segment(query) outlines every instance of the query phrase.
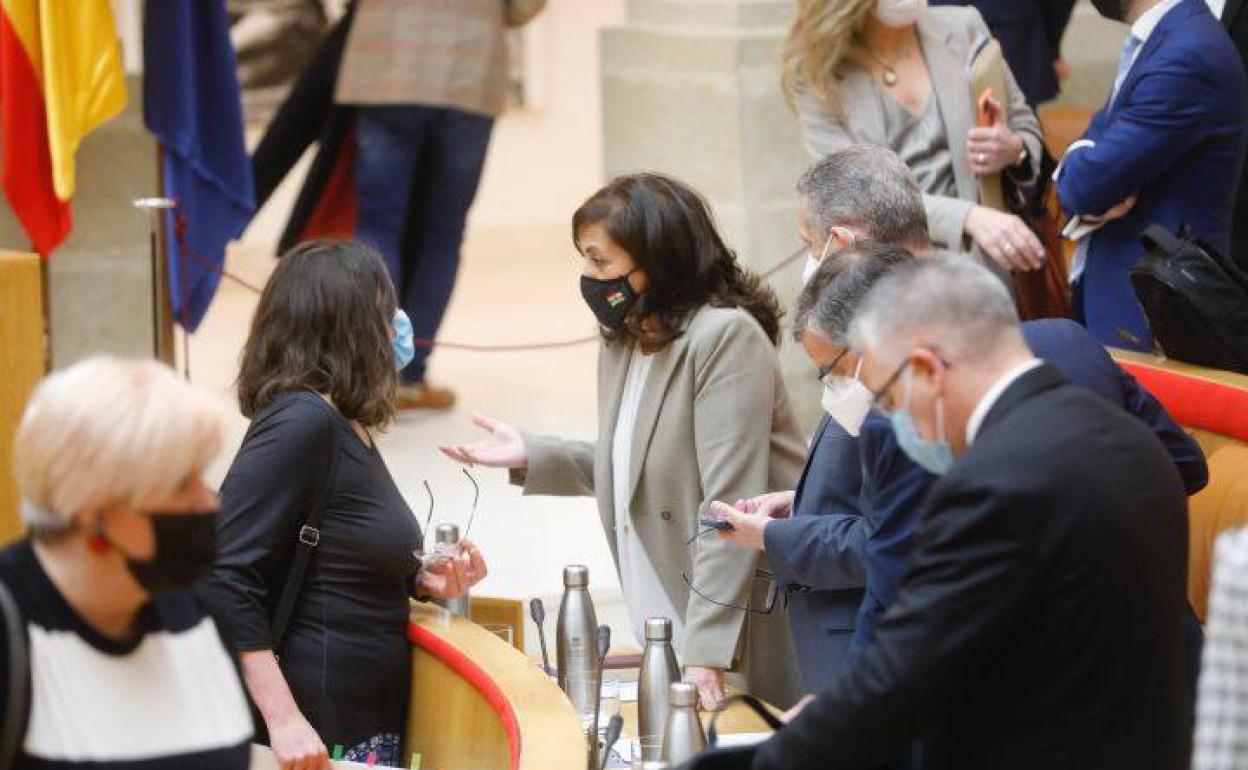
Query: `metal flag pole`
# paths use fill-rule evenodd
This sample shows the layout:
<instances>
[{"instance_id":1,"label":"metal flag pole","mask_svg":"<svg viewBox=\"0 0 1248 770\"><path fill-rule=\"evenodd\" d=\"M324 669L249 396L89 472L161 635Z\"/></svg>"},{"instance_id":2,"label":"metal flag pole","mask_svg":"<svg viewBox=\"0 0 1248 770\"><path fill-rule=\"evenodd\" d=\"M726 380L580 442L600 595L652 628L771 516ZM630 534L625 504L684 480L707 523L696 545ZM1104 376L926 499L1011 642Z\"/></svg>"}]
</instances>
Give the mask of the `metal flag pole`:
<instances>
[{"instance_id":1,"label":"metal flag pole","mask_svg":"<svg viewBox=\"0 0 1248 770\"><path fill-rule=\"evenodd\" d=\"M147 211L150 217L149 239L152 270L152 300L153 352L154 356L172 367L176 367L176 360L167 258L166 225L166 213L176 206L174 199L161 197L139 198L133 202L135 208Z\"/></svg>"}]
</instances>

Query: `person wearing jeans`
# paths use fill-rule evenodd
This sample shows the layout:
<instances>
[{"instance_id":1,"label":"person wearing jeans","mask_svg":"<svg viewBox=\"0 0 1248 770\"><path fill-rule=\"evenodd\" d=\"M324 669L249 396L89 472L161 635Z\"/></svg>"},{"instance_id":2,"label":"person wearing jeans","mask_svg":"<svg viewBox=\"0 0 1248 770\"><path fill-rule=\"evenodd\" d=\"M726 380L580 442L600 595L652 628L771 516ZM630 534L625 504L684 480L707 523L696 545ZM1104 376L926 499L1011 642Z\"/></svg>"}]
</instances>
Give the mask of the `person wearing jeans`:
<instances>
[{"instance_id":1,"label":"person wearing jeans","mask_svg":"<svg viewBox=\"0 0 1248 770\"><path fill-rule=\"evenodd\" d=\"M356 237L379 250L395 285L401 306L411 319L416 339L432 339L436 335L455 283L467 213L475 197L493 125L493 118L456 109L415 105L384 105L359 108L357 115L355 177L358 206ZM411 390L423 391L427 406L451 406L450 392L424 386L429 347L418 346L416 358L401 372L400 401Z\"/></svg>"},{"instance_id":2,"label":"person wearing jeans","mask_svg":"<svg viewBox=\"0 0 1248 770\"><path fill-rule=\"evenodd\" d=\"M466 218L477 190L494 120L503 110L508 84L505 28L525 24L542 9L546 0L358 0L336 84L335 102L356 107L354 179L358 209L355 237L378 249L383 256L403 308L411 318L417 340L434 340L455 283ZM402 372L395 404L400 408L449 408L455 402L453 391L430 386L425 376L430 346L419 344L416 358Z\"/></svg>"}]
</instances>

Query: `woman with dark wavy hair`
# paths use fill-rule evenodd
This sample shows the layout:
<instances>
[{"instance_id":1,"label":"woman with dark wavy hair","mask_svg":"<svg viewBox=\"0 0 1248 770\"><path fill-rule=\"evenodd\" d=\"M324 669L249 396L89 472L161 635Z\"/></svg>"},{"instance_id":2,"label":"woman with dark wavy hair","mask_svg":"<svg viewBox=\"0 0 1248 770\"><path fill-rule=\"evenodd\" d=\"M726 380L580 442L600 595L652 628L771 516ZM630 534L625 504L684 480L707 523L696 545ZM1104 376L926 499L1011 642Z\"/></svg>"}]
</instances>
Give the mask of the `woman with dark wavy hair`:
<instances>
[{"instance_id":1,"label":"woman with dark wavy hair","mask_svg":"<svg viewBox=\"0 0 1248 770\"><path fill-rule=\"evenodd\" d=\"M800 695L787 625L766 599L769 585L757 556L712 537L702 537L699 522L714 500L741 500L760 484L795 483L803 466L804 446L790 411L776 356L780 313L774 294L741 265L717 232L706 201L682 182L653 173L619 177L580 206L572 220L572 238L584 261L581 289L604 337L599 362L599 439L591 442L536 436L482 416L476 420L491 436L469 446L443 447L445 454L461 462L509 469L526 494L596 496L639 643L646 616L669 616L686 678L698 684L703 706L715 709L723 699L726 671L744 673L747 687L782 705Z\"/></svg>"},{"instance_id":2,"label":"woman with dark wavy hair","mask_svg":"<svg viewBox=\"0 0 1248 770\"><path fill-rule=\"evenodd\" d=\"M478 550L467 540L447 559L421 561L422 532L386 468L371 433L391 421L397 373L412 353L411 327L397 307L394 290L378 253L357 242L313 241L296 247L279 262L261 297L242 356L238 387L241 410L253 420L221 489L218 563L204 593L240 656L245 683L283 768L321 768L327 765L327 744L345 747L344 759L362 760L375 751L379 765L401 766L400 745L409 700L410 650L406 634L410 598L452 598L482 578L487 570ZM274 621L299 549L312 547L288 622ZM322 516L314 532L305 526L312 511Z\"/></svg>"}]
</instances>

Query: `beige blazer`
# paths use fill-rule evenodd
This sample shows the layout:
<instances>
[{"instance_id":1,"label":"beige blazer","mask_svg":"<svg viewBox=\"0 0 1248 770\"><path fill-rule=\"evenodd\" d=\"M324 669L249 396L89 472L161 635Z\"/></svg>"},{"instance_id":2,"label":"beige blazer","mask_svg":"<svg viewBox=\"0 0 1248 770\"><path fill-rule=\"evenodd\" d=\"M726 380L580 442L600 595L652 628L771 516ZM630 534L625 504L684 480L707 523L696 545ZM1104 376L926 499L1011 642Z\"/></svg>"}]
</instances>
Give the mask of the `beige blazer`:
<instances>
[{"instance_id":1,"label":"beige blazer","mask_svg":"<svg viewBox=\"0 0 1248 770\"><path fill-rule=\"evenodd\" d=\"M975 122L967 65L975 43L991 34L978 11L974 7L943 6L926 9L918 23L918 30L935 97L946 128L958 194L956 198L924 194L930 235L937 244L958 250L965 246L963 224L972 206L978 202L978 184L966 157L966 134ZM840 81L840 116L810 90L797 95L799 119L807 149L817 159L853 144L888 146L884 118L876 94L878 87L866 70L856 66ZM1037 175L1043 146L1040 125L1007 65L1006 76L1008 93L1003 101L1011 129L1020 135L1027 147L1031 165L1031 179Z\"/></svg>"},{"instance_id":2,"label":"beige blazer","mask_svg":"<svg viewBox=\"0 0 1248 770\"><path fill-rule=\"evenodd\" d=\"M503 111L508 83L507 49L504 34L506 27L524 25L541 11L547 0L358 0L339 72L335 97L339 104L385 104L445 106L495 117Z\"/></svg>"},{"instance_id":3,"label":"beige blazer","mask_svg":"<svg viewBox=\"0 0 1248 770\"><path fill-rule=\"evenodd\" d=\"M692 316L684 334L655 355L644 388L631 449L630 510L632 522L675 608L683 608L685 629L681 664L742 671L751 690L777 703L791 703L801 692L787 620L780 601L770 617L717 606L691 592L681 573L687 574L699 591L720 602L744 605L752 586L756 604L764 591L753 575L763 564L761 556L707 535L685 546L701 529L698 523L713 500L733 501L767 491L794 489L804 464L805 447L789 407L775 349L755 320L743 310L703 307ZM527 472L512 474L528 495L594 495L616 560L612 441L632 349L622 344L603 344L599 359L599 437L595 443L524 434L529 461Z\"/></svg>"}]
</instances>

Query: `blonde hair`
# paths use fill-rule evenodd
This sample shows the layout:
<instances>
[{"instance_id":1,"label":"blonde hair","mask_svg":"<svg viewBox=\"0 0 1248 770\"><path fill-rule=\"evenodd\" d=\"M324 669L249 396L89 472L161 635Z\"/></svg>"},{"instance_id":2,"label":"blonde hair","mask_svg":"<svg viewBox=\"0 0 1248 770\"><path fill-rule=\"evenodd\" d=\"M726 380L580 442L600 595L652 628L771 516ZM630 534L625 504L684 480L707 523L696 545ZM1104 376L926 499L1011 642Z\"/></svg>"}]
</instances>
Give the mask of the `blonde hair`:
<instances>
[{"instance_id":1,"label":"blonde hair","mask_svg":"<svg viewBox=\"0 0 1248 770\"><path fill-rule=\"evenodd\" d=\"M157 497L175 492L191 477L200 473L220 449L223 430L223 413L210 398L176 376L170 368L155 361L96 356L48 376L35 388L18 429L14 450L14 471L23 499L22 516L33 537L52 537L75 528L75 517L86 511L119 505L139 508Z\"/></svg>"},{"instance_id":2,"label":"blonde hair","mask_svg":"<svg viewBox=\"0 0 1248 770\"><path fill-rule=\"evenodd\" d=\"M848 72L848 67L863 54L862 33L868 16L875 7L877 0L797 0L797 15L784 43L782 57L782 86L790 107L795 107L798 94L803 91L810 91L838 116L843 117L843 110L839 103L839 80Z\"/></svg>"}]
</instances>

